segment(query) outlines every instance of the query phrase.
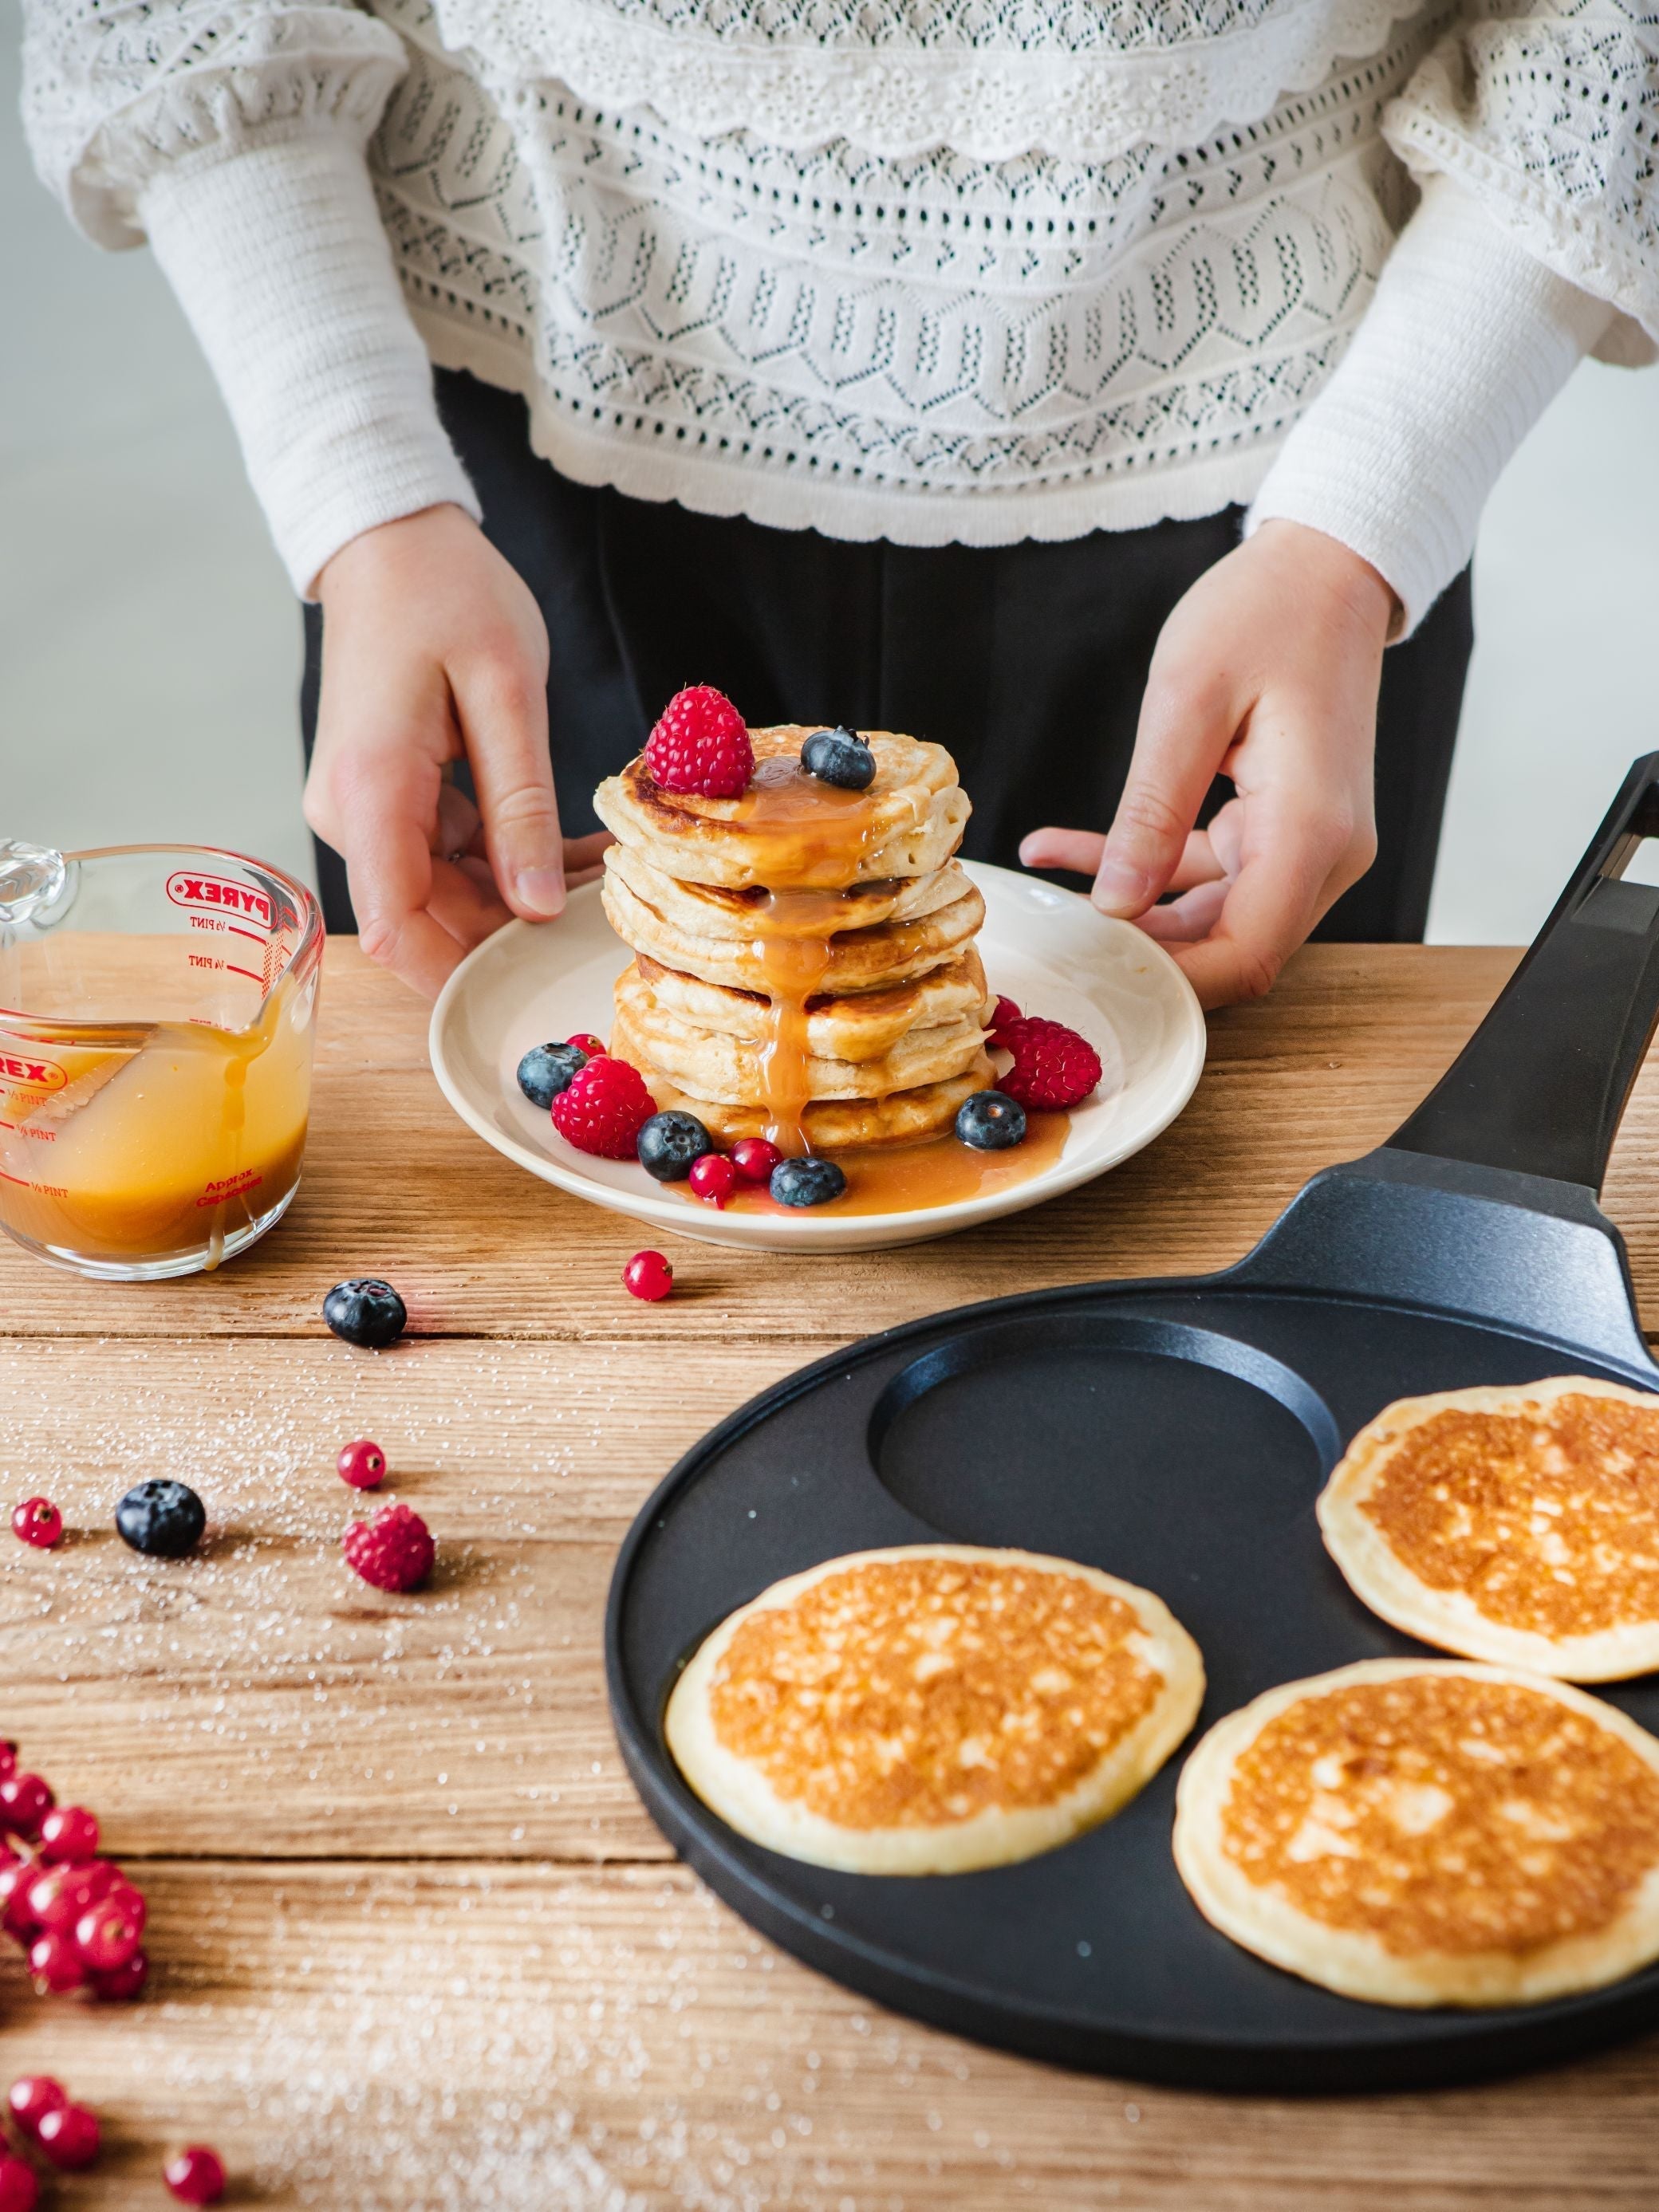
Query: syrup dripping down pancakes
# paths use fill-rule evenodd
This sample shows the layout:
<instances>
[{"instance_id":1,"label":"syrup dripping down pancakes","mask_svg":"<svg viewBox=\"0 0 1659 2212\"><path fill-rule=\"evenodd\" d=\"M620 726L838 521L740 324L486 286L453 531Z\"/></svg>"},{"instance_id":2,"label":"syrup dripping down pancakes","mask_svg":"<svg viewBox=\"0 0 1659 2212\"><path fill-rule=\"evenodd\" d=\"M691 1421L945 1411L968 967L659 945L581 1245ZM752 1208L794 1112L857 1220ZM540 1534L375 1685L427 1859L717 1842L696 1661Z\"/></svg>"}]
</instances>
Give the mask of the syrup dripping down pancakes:
<instances>
[{"instance_id":1,"label":"syrup dripping down pancakes","mask_svg":"<svg viewBox=\"0 0 1659 2212\"><path fill-rule=\"evenodd\" d=\"M1659 1743L1622 1713L1565 1684L1502 1668L1448 1661L1369 1662L1273 1690L1212 1728L1188 1758L1178 1787L1174 1849L1180 1874L1201 1912L1228 1937L1270 1962L1344 1995L1393 2005L1483 2007L1534 2002L1613 1982L1659 1957Z\"/></svg>"},{"instance_id":2,"label":"syrup dripping down pancakes","mask_svg":"<svg viewBox=\"0 0 1659 2212\"><path fill-rule=\"evenodd\" d=\"M875 1551L836 1559L775 1585L727 1619L699 1648L676 1683L665 1716L668 1746L690 1785L722 1820L757 1843L813 1864L885 1875L945 1874L1010 1863L1048 1850L1110 1816L1155 1773L1193 1725L1205 1681L1198 1647L1156 1595L1085 1565L1023 1552L940 1544Z\"/></svg>"},{"instance_id":3,"label":"syrup dripping down pancakes","mask_svg":"<svg viewBox=\"0 0 1659 2212\"><path fill-rule=\"evenodd\" d=\"M661 789L638 758L599 787L594 805L619 842L608 852L603 897L610 922L636 956L618 982L611 1049L639 1068L659 1105L688 1108L722 1141L763 1134L789 1153L914 1143L948 1131L963 1101L994 1079L984 1042L990 999L973 940L985 917L982 898L953 859L970 810L945 749L897 732L865 732L877 770L866 790L844 790L807 774L799 758L809 726L788 725L749 732L757 765L748 789L733 799Z\"/></svg>"},{"instance_id":4,"label":"syrup dripping down pancakes","mask_svg":"<svg viewBox=\"0 0 1659 2212\"><path fill-rule=\"evenodd\" d=\"M1355 1593L1382 1618L1425 1641L1467 1656L1583 1681L1626 1678L1659 1668L1659 1397L1588 1378L1565 1377L1520 1387L1470 1389L1394 1403L1356 1436L1318 1502L1325 1543Z\"/></svg>"}]
</instances>

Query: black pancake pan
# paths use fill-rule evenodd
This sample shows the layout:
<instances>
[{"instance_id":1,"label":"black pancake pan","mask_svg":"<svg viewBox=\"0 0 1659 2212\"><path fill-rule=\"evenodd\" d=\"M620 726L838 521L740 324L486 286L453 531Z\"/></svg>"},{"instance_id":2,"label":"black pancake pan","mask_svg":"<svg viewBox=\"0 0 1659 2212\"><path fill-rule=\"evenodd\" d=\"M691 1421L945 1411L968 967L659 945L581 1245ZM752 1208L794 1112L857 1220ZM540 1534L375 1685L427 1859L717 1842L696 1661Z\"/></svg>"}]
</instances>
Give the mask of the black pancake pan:
<instances>
[{"instance_id":1,"label":"black pancake pan","mask_svg":"<svg viewBox=\"0 0 1659 2212\"><path fill-rule=\"evenodd\" d=\"M1659 1968L1601 1991L1525 2009L1403 2011L1337 1996L1255 1960L1206 1924L1178 1882L1169 1842L1180 1755L1115 1819L1061 1849L1012 1868L944 1878L872 1878L823 1871L753 1846L723 1825L684 1786L664 1745L661 1713L679 1667L719 1620L777 1579L851 1550L938 1538L1028 1547L1093 1563L1160 1593L1201 1645L1210 1685L1199 1729L1273 1685L1358 1660L1422 1651L1359 1605L1322 1549L1313 1501L1348 1437L1399 1395L1575 1372L1659 1388L1636 1317L1622 1242L1595 1202L1613 1133L1659 1012L1659 890L1620 879L1639 839L1659 833L1659 754L1639 762L1540 939L1451 1072L1386 1146L1316 1177L1240 1265L1206 1279L1088 1285L978 1304L873 1337L801 1371L742 1407L682 1460L637 1519L617 1559L606 1626L610 1692L620 1747L647 1806L673 1844L723 1898L767 1936L841 1982L946 2029L1065 2063L1198 2086L1322 2090L1443 2082L1555 2059L1659 2021ZM1631 1716L1659 1731L1659 1688L1652 1679L1607 1692Z\"/></svg>"}]
</instances>

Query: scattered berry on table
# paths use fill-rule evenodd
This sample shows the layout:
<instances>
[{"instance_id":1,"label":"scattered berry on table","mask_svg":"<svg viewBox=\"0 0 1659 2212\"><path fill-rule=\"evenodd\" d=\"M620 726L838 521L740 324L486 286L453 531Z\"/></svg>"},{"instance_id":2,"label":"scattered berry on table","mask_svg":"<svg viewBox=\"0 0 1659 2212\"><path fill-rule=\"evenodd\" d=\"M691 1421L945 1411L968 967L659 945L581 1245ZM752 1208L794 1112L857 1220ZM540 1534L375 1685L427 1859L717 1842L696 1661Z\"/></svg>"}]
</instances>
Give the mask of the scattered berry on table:
<instances>
[{"instance_id":1,"label":"scattered berry on table","mask_svg":"<svg viewBox=\"0 0 1659 2212\"><path fill-rule=\"evenodd\" d=\"M673 1270L663 1254L646 1249L634 1255L623 1270L623 1283L631 1295L648 1302L660 1301L669 1296L672 1287Z\"/></svg>"},{"instance_id":2,"label":"scattered berry on table","mask_svg":"<svg viewBox=\"0 0 1659 2212\"><path fill-rule=\"evenodd\" d=\"M13 2083L8 2095L8 2107L14 2123L26 2137L33 2139L46 2112L66 2106L70 2099L60 2083L51 2076L23 2076Z\"/></svg>"},{"instance_id":3,"label":"scattered berry on table","mask_svg":"<svg viewBox=\"0 0 1659 2212\"><path fill-rule=\"evenodd\" d=\"M55 1803L54 1793L41 1776L14 1772L0 1781L0 1832L11 1832L32 1842L37 1837L44 1817Z\"/></svg>"},{"instance_id":4,"label":"scattered berry on table","mask_svg":"<svg viewBox=\"0 0 1659 2212\"><path fill-rule=\"evenodd\" d=\"M1099 1055L1087 1040L1064 1024L1041 1017L1025 1016L1008 1024L995 1035L994 1042L1013 1055L1013 1066L998 1079L997 1089L1027 1109L1066 1109L1081 1103L1099 1084L1103 1070Z\"/></svg>"},{"instance_id":5,"label":"scattered berry on table","mask_svg":"<svg viewBox=\"0 0 1659 2212\"><path fill-rule=\"evenodd\" d=\"M684 1179L696 1161L714 1152L714 1142L707 1127L696 1115L678 1109L655 1113L641 1126L635 1142L639 1164L656 1180L665 1182Z\"/></svg>"},{"instance_id":6,"label":"scattered berry on table","mask_svg":"<svg viewBox=\"0 0 1659 2212\"><path fill-rule=\"evenodd\" d=\"M689 1177L691 1189L697 1197L712 1204L718 1209L723 1209L731 1198L738 1182L737 1170L731 1159L712 1150L694 1162Z\"/></svg>"},{"instance_id":7,"label":"scattered berry on table","mask_svg":"<svg viewBox=\"0 0 1659 2212\"><path fill-rule=\"evenodd\" d=\"M87 1910L109 1894L119 1879L115 1868L105 1860L88 1863L53 1866L37 1875L26 1891L27 1916L34 1927L52 1931L68 1931Z\"/></svg>"},{"instance_id":8,"label":"scattered berry on table","mask_svg":"<svg viewBox=\"0 0 1659 2212\"><path fill-rule=\"evenodd\" d=\"M1006 995L999 994L988 1026L994 1041L998 1038L999 1033L1010 1024L1022 1018L1021 1011L1016 1003Z\"/></svg>"},{"instance_id":9,"label":"scattered berry on table","mask_svg":"<svg viewBox=\"0 0 1659 2212\"><path fill-rule=\"evenodd\" d=\"M174 2154L167 2160L162 2173L167 2189L179 2202L201 2208L214 2204L222 2198L226 2177L222 2162L212 2149L204 2146L191 2146Z\"/></svg>"},{"instance_id":10,"label":"scattered berry on table","mask_svg":"<svg viewBox=\"0 0 1659 2212\"><path fill-rule=\"evenodd\" d=\"M606 1046L603 1041L591 1033L576 1033L566 1041L568 1048L580 1052L587 1059L606 1056Z\"/></svg>"},{"instance_id":11,"label":"scattered berry on table","mask_svg":"<svg viewBox=\"0 0 1659 2212\"><path fill-rule=\"evenodd\" d=\"M337 1455L337 1468L341 1479L350 1486L362 1490L376 1488L388 1472L386 1456L376 1443L368 1439L360 1439L346 1444Z\"/></svg>"},{"instance_id":12,"label":"scattered berry on table","mask_svg":"<svg viewBox=\"0 0 1659 2212\"><path fill-rule=\"evenodd\" d=\"M33 2171L21 2159L0 2149L0 2212L35 2212L39 2203L39 2185Z\"/></svg>"},{"instance_id":13,"label":"scattered berry on table","mask_svg":"<svg viewBox=\"0 0 1659 2212\"><path fill-rule=\"evenodd\" d=\"M876 764L872 750L862 736L844 725L818 731L807 738L801 749L800 757L803 767L817 780L842 788L857 791L866 790L875 779Z\"/></svg>"},{"instance_id":14,"label":"scattered berry on table","mask_svg":"<svg viewBox=\"0 0 1659 2212\"><path fill-rule=\"evenodd\" d=\"M60 1541L64 1528L61 1511L51 1500L39 1496L21 1502L14 1510L11 1518L12 1531L20 1541L34 1548L52 1548Z\"/></svg>"},{"instance_id":15,"label":"scattered berry on table","mask_svg":"<svg viewBox=\"0 0 1659 2212\"><path fill-rule=\"evenodd\" d=\"M71 1936L59 1932L45 1932L38 1936L29 1948L27 1960L29 1973L38 1992L42 1995L60 1995L79 1987L85 1978L86 1966Z\"/></svg>"},{"instance_id":16,"label":"scattered berry on table","mask_svg":"<svg viewBox=\"0 0 1659 2212\"><path fill-rule=\"evenodd\" d=\"M100 1838L99 1824L92 1813L78 1806L56 1808L46 1814L40 1827L41 1856L49 1863L78 1863L93 1858L97 1852Z\"/></svg>"},{"instance_id":17,"label":"scattered berry on table","mask_svg":"<svg viewBox=\"0 0 1659 2212\"><path fill-rule=\"evenodd\" d=\"M100 2138L98 2120L88 2108L68 2103L44 2115L39 2125L36 2139L44 2154L60 2170L76 2171L91 2164L99 2154Z\"/></svg>"},{"instance_id":18,"label":"scattered berry on table","mask_svg":"<svg viewBox=\"0 0 1659 2212\"><path fill-rule=\"evenodd\" d=\"M355 1522L346 1530L342 1542L347 1563L362 1580L382 1591L403 1593L413 1590L426 1580L434 1564L435 1547L426 1522L404 1504L399 1502L384 1506L371 1523Z\"/></svg>"},{"instance_id":19,"label":"scattered berry on table","mask_svg":"<svg viewBox=\"0 0 1659 2212\"><path fill-rule=\"evenodd\" d=\"M602 1057L590 1060L552 1103L550 1111L554 1127L575 1149L590 1155L617 1160L635 1158L641 1130L656 1114L656 1104L639 1073L626 1060Z\"/></svg>"},{"instance_id":20,"label":"scattered berry on table","mask_svg":"<svg viewBox=\"0 0 1659 2212\"><path fill-rule=\"evenodd\" d=\"M644 748L644 765L653 781L664 789L714 798L737 798L745 790L754 770L754 754L744 720L725 695L709 685L684 688L671 700L656 723Z\"/></svg>"},{"instance_id":21,"label":"scattered berry on table","mask_svg":"<svg viewBox=\"0 0 1659 2212\"><path fill-rule=\"evenodd\" d=\"M533 1104L545 1110L590 1057L586 1048L574 1044L553 1042L533 1047L519 1060L516 1073L519 1088Z\"/></svg>"},{"instance_id":22,"label":"scattered berry on table","mask_svg":"<svg viewBox=\"0 0 1659 2212\"><path fill-rule=\"evenodd\" d=\"M73 1939L79 1959L86 1968L102 1973L114 1972L125 1966L141 1946L147 1912L142 1896L125 1886L88 1910L76 1924Z\"/></svg>"},{"instance_id":23,"label":"scattered berry on table","mask_svg":"<svg viewBox=\"0 0 1659 2212\"><path fill-rule=\"evenodd\" d=\"M738 1176L748 1183L763 1184L769 1182L772 1172L783 1156L778 1147L765 1139L744 1139L732 1145L728 1155Z\"/></svg>"},{"instance_id":24,"label":"scattered berry on table","mask_svg":"<svg viewBox=\"0 0 1659 2212\"><path fill-rule=\"evenodd\" d=\"M186 1485L173 1480L155 1478L143 1481L127 1492L116 1509L115 1522L118 1533L131 1548L150 1556L177 1558L185 1555L198 1545L205 1528L205 1510L200 1497Z\"/></svg>"},{"instance_id":25,"label":"scattered berry on table","mask_svg":"<svg viewBox=\"0 0 1659 2212\"><path fill-rule=\"evenodd\" d=\"M323 1300L323 1318L331 1332L349 1343L364 1348L380 1349L388 1347L403 1334L408 1321L404 1300L392 1286L378 1279L351 1279L336 1285Z\"/></svg>"},{"instance_id":26,"label":"scattered berry on table","mask_svg":"<svg viewBox=\"0 0 1659 2212\"><path fill-rule=\"evenodd\" d=\"M783 1158L773 1170L769 1184L770 1196L779 1204L795 1208L813 1207L842 1197L847 1187L844 1171L832 1161L819 1157Z\"/></svg>"},{"instance_id":27,"label":"scattered berry on table","mask_svg":"<svg viewBox=\"0 0 1659 2212\"><path fill-rule=\"evenodd\" d=\"M998 1151L1018 1146L1027 1134L1027 1117L1024 1109L1015 1100L996 1089L988 1089L971 1095L958 1109L954 1124L957 1138L970 1148L983 1151Z\"/></svg>"},{"instance_id":28,"label":"scattered berry on table","mask_svg":"<svg viewBox=\"0 0 1659 2212\"><path fill-rule=\"evenodd\" d=\"M8 1740L0 1741L0 1780L7 1778L16 1771L17 1747L15 1743Z\"/></svg>"},{"instance_id":29,"label":"scattered berry on table","mask_svg":"<svg viewBox=\"0 0 1659 2212\"><path fill-rule=\"evenodd\" d=\"M126 2002L138 1996L146 1984L149 1969L147 1954L142 1948L136 1952L125 1966L107 1972L88 1970L88 1981L93 1994L100 2002Z\"/></svg>"}]
</instances>

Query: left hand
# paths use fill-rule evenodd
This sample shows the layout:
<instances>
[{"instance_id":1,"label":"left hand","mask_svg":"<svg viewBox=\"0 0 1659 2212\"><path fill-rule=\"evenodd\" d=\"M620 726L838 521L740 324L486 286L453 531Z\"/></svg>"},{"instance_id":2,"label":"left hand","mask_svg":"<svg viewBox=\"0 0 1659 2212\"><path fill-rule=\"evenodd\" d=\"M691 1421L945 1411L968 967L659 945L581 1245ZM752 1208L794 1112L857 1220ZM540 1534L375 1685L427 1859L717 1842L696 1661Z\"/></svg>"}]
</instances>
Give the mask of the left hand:
<instances>
[{"instance_id":1,"label":"left hand","mask_svg":"<svg viewBox=\"0 0 1659 2212\"><path fill-rule=\"evenodd\" d=\"M1261 995L1328 908L1370 866L1376 853L1373 786L1376 713L1382 653L1398 605L1378 571L1333 538L1297 523L1272 520L1199 579L1169 616L1154 652L1127 780L1109 834L1049 827L1030 833L1019 848L1023 863L1093 875L1093 903L1166 943L1207 1008ZM1201 832L1193 825L1216 774L1230 779L1237 792Z\"/></svg>"}]
</instances>

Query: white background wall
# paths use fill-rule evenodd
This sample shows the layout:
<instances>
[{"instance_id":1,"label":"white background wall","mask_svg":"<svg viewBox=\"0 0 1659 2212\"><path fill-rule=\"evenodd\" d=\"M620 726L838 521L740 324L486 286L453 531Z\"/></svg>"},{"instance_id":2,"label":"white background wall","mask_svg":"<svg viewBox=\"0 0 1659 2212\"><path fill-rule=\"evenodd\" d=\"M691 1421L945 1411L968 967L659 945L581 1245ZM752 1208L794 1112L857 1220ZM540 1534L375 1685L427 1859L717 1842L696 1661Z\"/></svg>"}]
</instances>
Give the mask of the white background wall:
<instances>
[{"instance_id":1,"label":"white background wall","mask_svg":"<svg viewBox=\"0 0 1659 2212\"><path fill-rule=\"evenodd\" d=\"M222 407L179 313L147 254L101 255L76 237L29 171L16 118L15 52L10 41L0 56L0 834L69 847L146 838L223 842L309 872L309 850L299 811L298 616L245 482ZM1632 755L1659 744L1651 641L1659 624L1659 375L1584 367L1510 469L1489 509L1477 555L1477 647L1430 928L1439 941L1523 941L1540 921Z\"/></svg>"}]
</instances>

